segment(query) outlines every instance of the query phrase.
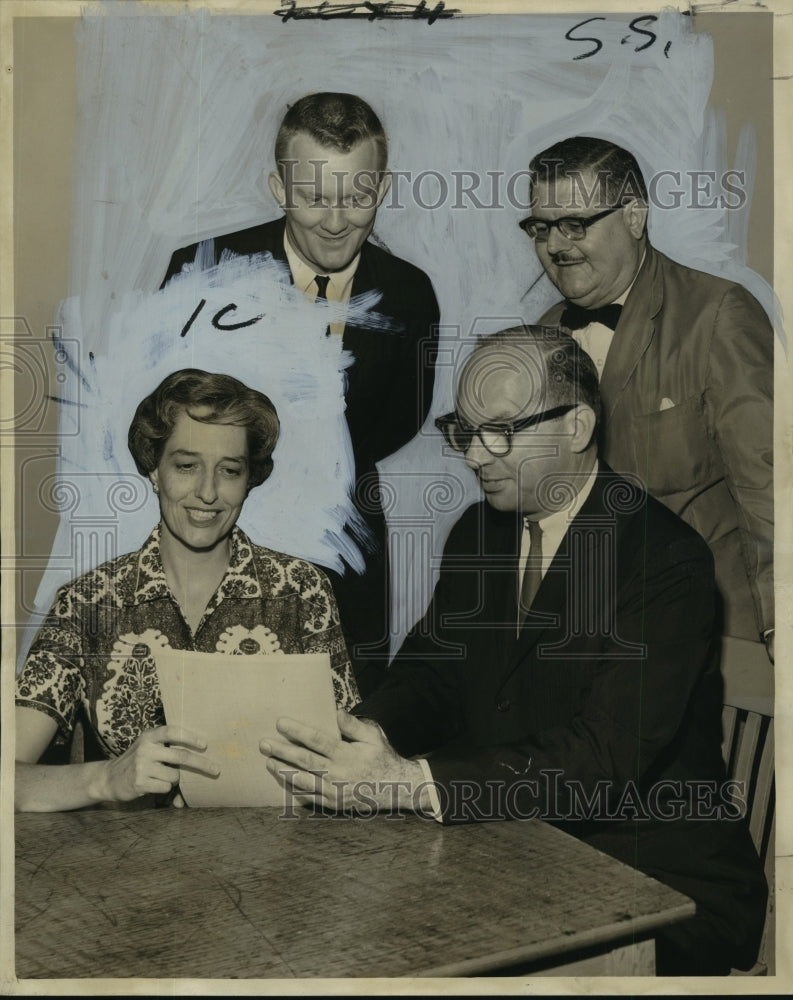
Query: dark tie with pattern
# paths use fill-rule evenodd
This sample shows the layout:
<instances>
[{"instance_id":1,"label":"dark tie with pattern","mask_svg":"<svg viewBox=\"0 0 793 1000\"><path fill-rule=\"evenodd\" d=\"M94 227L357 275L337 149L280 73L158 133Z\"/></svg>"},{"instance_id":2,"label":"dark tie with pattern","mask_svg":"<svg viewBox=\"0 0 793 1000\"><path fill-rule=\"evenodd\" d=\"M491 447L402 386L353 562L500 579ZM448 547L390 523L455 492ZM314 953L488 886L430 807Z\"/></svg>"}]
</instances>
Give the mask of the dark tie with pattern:
<instances>
[{"instance_id":1,"label":"dark tie with pattern","mask_svg":"<svg viewBox=\"0 0 793 1000\"><path fill-rule=\"evenodd\" d=\"M600 323L615 331L623 307L618 304L611 304L595 309L586 309L568 302L560 318L560 324L571 331L581 329L592 323Z\"/></svg>"},{"instance_id":2,"label":"dark tie with pattern","mask_svg":"<svg viewBox=\"0 0 793 1000\"><path fill-rule=\"evenodd\" d=\"M314 279L318 289L315 301L328 301L327 296L327 290L329 282L329 276L325 275L316 275ZM325 332L326 336L329 336L331 332L330 325L328 325Z\"/></svg>"},{"instance_id":3,"label":"dark tie with pattern","mask_svg":"<svg viewBox=\"0 0 793 1000\"><path fill-rule=\"evenodd\" d=\"M524 522L529 531L530 539L530 552L524 571L520 594L519 621L521 626L529 612L538 590L542 579L542 530L537 521L526 518Z\"/></svg>"}]
</instances>

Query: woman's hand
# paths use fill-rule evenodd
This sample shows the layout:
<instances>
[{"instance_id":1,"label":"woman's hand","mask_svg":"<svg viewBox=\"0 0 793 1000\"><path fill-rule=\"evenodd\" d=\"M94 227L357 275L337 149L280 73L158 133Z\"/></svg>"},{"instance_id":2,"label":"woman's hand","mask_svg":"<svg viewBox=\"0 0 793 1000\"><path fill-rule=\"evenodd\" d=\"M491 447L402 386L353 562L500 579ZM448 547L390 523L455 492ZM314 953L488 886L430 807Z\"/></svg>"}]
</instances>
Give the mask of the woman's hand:
<instances>
[{"instance_id":1,"label":"woman's hand","mask_svg":"<svg viewBox=\"0 0 793 1000\"><path fill-rule=\"evenodd\" d=\"M126 802L147 794L159 794L170 791L180 778L179 768L183 767L216 778L220 773L220 768L213 760L204 756L202 752L206 749L206 741L199 734L180 727L166 725L141 733L127 751L119 757L104 762L102 775L97 794L102 801Z\"/></svg>"},{"instance_id":2,"label":"woman's hand","mask_svg":"<svg viewBox=\"0 0 793 1000\"><path fill-rule=\"evenodd\" d=\"M61 765L42 765L37 762L55 734L57 725L52 717L34 709L17 706L16 711L16 736L15 807L17 811L46 812L75 809L107 802L127 802L147 793L167 792L179 781L181 766L215 778L220 772L216 762L202 754L207 742L200 734L173 726L165 726L143 732L122 756L111 760Z\"/></svg>"}]
</instances>

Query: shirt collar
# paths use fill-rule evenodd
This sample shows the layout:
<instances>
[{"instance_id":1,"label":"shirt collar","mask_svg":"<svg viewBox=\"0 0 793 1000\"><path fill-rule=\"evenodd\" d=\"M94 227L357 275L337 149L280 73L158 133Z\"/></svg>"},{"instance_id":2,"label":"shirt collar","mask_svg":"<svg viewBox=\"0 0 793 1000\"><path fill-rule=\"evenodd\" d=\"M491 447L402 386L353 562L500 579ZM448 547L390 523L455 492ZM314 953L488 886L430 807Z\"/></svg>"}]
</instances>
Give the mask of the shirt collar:
<instances>
[{"instance_id":1,"label":"shirt collar","mask_svg":"<svg viewBox=\"0 0 793 1000\"><path fill-rule=\"evenodd\" d=\"M235 524L231 534L231 554L228 567L216 593L216 599L237 598L260 598L262 592L253 557L253 546L247 535ZM160 523L153 530L139 552L137 576L132 602L136 605L165 597L170 599L173 595L167 582L161 559L160 548Z\"/></svg>"},{"instance_id":2,"label":"shirt collar","mask_svg":"<svg viewBox=\"0 0 793 1000\"><path fill-rule=\"evenodd\" d=\"M284 248L295 286L302 292L315 292L314 279L318 272L305 263L299 256L289 240L288 229L284 229ZM360 261L360 251L345 269L339 271L328 273L329 285L334 291L336 300L341 300L349 288Z\"/></svg>"},{"instance_id":3,"label":"shirt collar","mask_svg":"<svg viewBox=\"0 0 793 1000\"><path fill-rule=\"evenodd\" d=\"M575 518L592 490L597 474L598 464L596 459L593 467L583 486L568 506L537 520L543 534L558 534L562 536L571 522Z\"/></svg>"},{"instance_id":4,"label":"shirt collar","mask_svg":"<svg viewBox=\"0 0 793 1000\"><path fill-rule=\"evenodd\" d=\"M615 299L613 304L624 305L631 290L641 270L647 255L647 249L645 247L639 264L632 280L623 293L616 299Z\"/></svg>"}]
</instances>

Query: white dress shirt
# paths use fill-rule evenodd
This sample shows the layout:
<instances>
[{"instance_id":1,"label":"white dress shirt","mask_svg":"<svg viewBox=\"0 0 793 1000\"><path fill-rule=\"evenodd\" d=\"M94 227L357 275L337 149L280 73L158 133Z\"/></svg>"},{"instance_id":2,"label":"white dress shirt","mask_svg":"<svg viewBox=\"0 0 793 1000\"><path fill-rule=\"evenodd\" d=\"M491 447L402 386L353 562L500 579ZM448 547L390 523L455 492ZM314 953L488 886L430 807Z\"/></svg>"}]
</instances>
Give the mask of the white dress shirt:
<instances>
[{"instance_id":1,"label":"white dress shirt","mask_svg":"<svg viewBox=\"0 0 793 1000\"><path fill-rule=\"evenodd\" d=\"M571 522L575 517L591 491L597 474L597 462L596 462L584 485L569 505L542 518L537 521L542 533L542 546L541 578L544 579L548 569ZM523 579L531 548L530 533L525 518L520 544L519 569L517 582L518 612L517 631L521 624L520 597Z\"/></svg>"},{"instance_id":2,"label":"white dress shirt","mask_svg":"<svg viewBox=\"0 0 793 1000\"><path fill-rule=\"evenodd\" d=\"M288 231L284 232L284 249L295 286L314 302L318 291L315 278L318 272L307 265L298 255L289 241ZM360 252L343 270L326 274L329 279L326 295L328 302L349 303L354 276L360 261ZM343 321L329 323L330 333L337 335L343 335L345 325Z\"/></svg>"},{"instance_id":3,"label":"white dress shirt","mask_svg":"<svg viewBox=\"0 0 793 1000\"><path fill-rule=\"evenodd\" d=\"M602 378L602 374L615 331L600 322L595 322L572 332L573 337L579 345L590 357L595 365L599 378ZM623 293L611 304L624 305L642 266L646 254L645 250L633 280Z\"/></svg>"}]
</instances>

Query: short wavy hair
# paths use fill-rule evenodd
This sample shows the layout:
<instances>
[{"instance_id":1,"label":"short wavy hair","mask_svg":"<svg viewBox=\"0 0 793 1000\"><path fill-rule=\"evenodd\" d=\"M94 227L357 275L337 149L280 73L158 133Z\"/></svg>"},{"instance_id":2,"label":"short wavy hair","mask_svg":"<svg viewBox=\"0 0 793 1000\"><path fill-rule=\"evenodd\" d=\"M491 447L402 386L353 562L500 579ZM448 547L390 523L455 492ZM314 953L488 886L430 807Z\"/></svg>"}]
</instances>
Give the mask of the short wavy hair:
<instances>
[{"instance_id":1,"label":"short wavy hair","mask_svg":"<svg viewBox=\"0 0 793 1000\"><path fill-rule=\"evenodd\" d=\"M589 136L574 136L558 142L533 157L529 166L530 181L533 188L542 182L553 185L559 177L574 177L589 172L596 176L604 188L605 197L610 205L621 205L638 198L647 203L648 196L646 184L639 164L634 155L624 148L608 140Z\"/></svg>"},{"instance_id":2,"label":"short wavy hair","mask_svg":"<svg viewBox=\"0 0 793 1000\"><path fill-rule=\"evenodd\" d=\"M378 153L378 170L385 171L388 155L388 142L382 123L372 108L361 98L348 93L321 92L304 96L290 106L280 125L275 144L275 157L278 168L282 173L282 163L288 159L288 146L291 139L299 133L305 133L321 145L346 154L363 140L374 139Z\"/></svg>"},{"instance_id":3,"label":"short wavy hair","mask_svg":"<svg viewBox=\"0 0 793 1000\"><path fill-rule=\"evenodd\" d=\"M128 446L139 472L147 477L156 469L179 415L184 411L195 421L214 424L226 424L244 427L247 433L249 474L249 489L258 486L268 478L273 468L272 453L278 440L280 425L276 409L268 397L230 376L196 369L182 369L167 376L154 391L138 405L128 432Z\"/></svg>"}]
</instances>

